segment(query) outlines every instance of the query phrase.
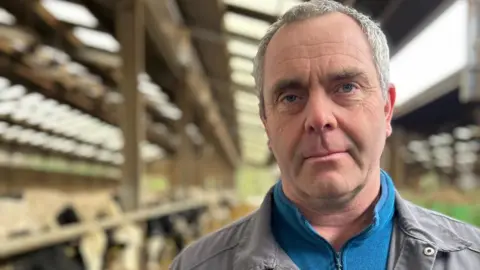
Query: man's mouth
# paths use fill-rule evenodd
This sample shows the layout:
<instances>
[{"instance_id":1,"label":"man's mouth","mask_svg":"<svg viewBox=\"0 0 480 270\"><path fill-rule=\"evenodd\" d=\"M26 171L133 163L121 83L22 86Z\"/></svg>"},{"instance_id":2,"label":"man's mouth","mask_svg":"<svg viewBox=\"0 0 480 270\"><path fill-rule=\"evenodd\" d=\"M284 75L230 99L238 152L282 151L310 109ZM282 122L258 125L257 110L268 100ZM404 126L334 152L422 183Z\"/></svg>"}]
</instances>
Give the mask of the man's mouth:
<instances>
[{"instance_id":1,"label":"man's mouth","mask_svg":"<svg viewBox=\"0 0 480 270\"><path fill-rule=\"evenodd\" d=\"M328 160L338 158L345 154L347 154L347 151L324 151L326 152L321 152L308 154L305 158L305 160L317 160L319 161L324 160Z\"/></svg>"}]
</instances>

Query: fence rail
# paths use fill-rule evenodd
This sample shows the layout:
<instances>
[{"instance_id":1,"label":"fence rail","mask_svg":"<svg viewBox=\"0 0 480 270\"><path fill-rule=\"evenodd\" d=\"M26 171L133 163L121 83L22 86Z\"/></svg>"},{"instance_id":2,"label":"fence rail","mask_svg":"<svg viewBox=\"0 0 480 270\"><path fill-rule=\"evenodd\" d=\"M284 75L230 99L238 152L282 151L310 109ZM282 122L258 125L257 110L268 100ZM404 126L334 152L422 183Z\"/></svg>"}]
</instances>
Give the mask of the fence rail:
<instances>
[{"instance_id":1,"label":"fence rail","mask_svg":"<svg viewBox=\"0 0 480 270\"><path fill-rule=\"evenodd\" d=\"M178 213L207 206L207 202L203 200L193 199L180 202L168 203L161 206L149 209L142 209L115 217L95 222L89 222L78 224L65 226L60 229L45 233L16 238L6 241L0 245L0 259L6 259L13 256L18 255L46 247L77 239L90 232L101 229L105 230L121 226L121 225L131 223L137 223Z\"/></svg>"}]
</instances>

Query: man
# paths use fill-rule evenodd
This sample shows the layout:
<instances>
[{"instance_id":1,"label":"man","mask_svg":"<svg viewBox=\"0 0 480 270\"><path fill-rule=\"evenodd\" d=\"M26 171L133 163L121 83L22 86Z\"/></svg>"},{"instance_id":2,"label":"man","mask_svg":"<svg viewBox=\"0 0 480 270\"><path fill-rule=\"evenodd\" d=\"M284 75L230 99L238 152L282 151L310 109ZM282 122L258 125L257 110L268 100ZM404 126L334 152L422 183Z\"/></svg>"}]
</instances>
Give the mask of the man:
<instances>
[{"instance_id":1,"label":"man","mask_svg":"<svg viewBox=\"0 0 480 270\"><path fill-rule=\"evenodd\" d=\"M352 9L330 0L306 2L287 12L270 29L262 40L256 57L254 74L260 93L260 114L269 139L269 146L277 161L281 172L281 179L267 195L259 210L243 219L197 242L183 251L172 264L172 269L368 269L480 269L480 233L478 229L406 202L398 195L388 174L380 169L380 159L387 137L392 133L391 120L396 94L394 86L389 83L389 52L386 39L380 28L367 17Z\"/></svg>"}]
</instances>

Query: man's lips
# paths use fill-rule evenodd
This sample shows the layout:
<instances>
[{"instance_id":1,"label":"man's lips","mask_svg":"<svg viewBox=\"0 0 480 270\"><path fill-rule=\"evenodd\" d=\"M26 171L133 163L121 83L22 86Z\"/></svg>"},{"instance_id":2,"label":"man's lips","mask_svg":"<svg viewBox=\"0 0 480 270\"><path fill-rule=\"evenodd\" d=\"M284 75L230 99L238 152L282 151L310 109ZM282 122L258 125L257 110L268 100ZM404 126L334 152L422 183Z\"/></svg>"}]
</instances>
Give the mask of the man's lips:
<instances>
[{"instance_id":1,"label":"man's lips","mask_svg":"<svg viewBox=\"0 0 480 270\"><path fill-rule=\"evenodd\" d=\"M347 153L347 151L327 151L329 152L324 152L312 153L305 156L304 159L308 160L311 159L326 159L331 158L342 155Z\"/></svg>"}]
</instances>

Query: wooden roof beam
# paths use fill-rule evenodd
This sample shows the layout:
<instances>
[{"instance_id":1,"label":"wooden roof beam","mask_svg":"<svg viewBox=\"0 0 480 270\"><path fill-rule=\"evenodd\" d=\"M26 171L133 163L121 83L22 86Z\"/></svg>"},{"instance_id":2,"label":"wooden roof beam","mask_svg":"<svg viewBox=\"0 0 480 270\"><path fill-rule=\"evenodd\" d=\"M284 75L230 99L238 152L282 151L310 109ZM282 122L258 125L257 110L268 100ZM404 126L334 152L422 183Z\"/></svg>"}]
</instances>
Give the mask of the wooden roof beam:
<instances>
[{"instance_id":1,"label":"wooden roof beam","mask_svg":"<svg viewBox=\"0 0 480 270\"><path fill-rule=\"evenodd\" d=\"M13 77L24 82L27 88L33 88L37 90L47 97L52 98L62 103L65 103L105 122L113 125L118 126L118 119L106 110L105 104L103 104L104 100L81 98L77 95L82 93L81 92L76 95L72 95L68 89L61 89L59 84L52 79L41 75L25 65L16 62L4 56L0 56L0 61L3 65L0 65L0 74L10 78ZM147 125L149 130L147 139L158 144L169 153L173 153L175 151L176 147L174 142L172 142L170 134L158 134L154 131L153 127L149 124L151 120L147 118Z\"/></svg>"},{"instance_id":2,"label":"wooden roof beam","mask_svg":"<svg viewBox=\"0 0 480 270\"><path fill-rule=\"evenodd\" d=\"M157 51L166 60L167 64L175 76L180 81L184 81L186 91L194 97L194 101L203 111L208 123L208 127L212 129L215 136L222 147L222 152L226 155L229 162L235 168L239 162L239 156L226 125L219 112L218 105L213 101L210 87L199 62L186 30L175 24L174 20L165 1L145 0L146 10L145 18L148 32L154 40L157 47Z\"/></svg>"},{"instance_id":3,"label":"wooden roof beam","mask_svg":"<svg viewBox=\"0 0 480 270\"><path fill-rule=\"evenodd\" d=\"M347 6L353 7L355 5L356 1L357 0L344 0L343 4Z\"/></svg>"},{"instance_id":4,"label":"wooden roof beam","mask_svg":"<svg viewBox=\"0 0 480 270\"><path fill-rule=\"evenodd\" d=\"M398 7L403 1L404 0L390 0L386 7L382 13L379 17L378 20L380 24L383 24L388 21Z\"/></svg>"},{"instance_id":5,"label":"wooden roof beam","mask_svg":"<svg viewBox=\"0 0 480 270\"><path fill-rule=\"evenodd\" d=\"M57 46L63 51L71 56L73 60L86 65L91 69L93 68L96 74L101 77L108 86L112 86L116 85L116 82L109 70L102 69L95 65L78 57L78 50L89 49L75 37L71 31L72 25L58 21L55 17L48 12L38 0L28 1L21 0L16 2L8 1L5 3L5 7L16 16L18 24L34 30L35 34L44 44ZM42 25L37 24L38 20L42 23L48 26L52 36L48 38L44 38Z\"/></svg>"},{"instance_id":6,"label":"wooden roof beam","mask_svg":"<svg viewBox=\"0 0 480 270\"><path fill-rule=\"evenodd\" d=\"M66 52L75 60L82 63L89 63L89 66L98 66L99 61L104 61L105 66L97 68L96 71L105 70L98 75L103 78L108 78L109 86L116 86L118 79L118 73L116 71L115 65L121 64L121 60L117 55L99 50L91 49L85 46L73 36L70 26L57 20L43 7L39 1L20 1L13 5L9 5L7 8L20 19L20 23L28 27L33 27L27 20L28 17L37 17L52 28L55 33L60 39L65 41L61 47L61 50ZM176 147L162 134L153 135L153 132L149 132L156 142L168 152L172 153ZM149 104L149 112L154 112L153 118L171 126L171 121L162 116L159 112L151 108L151 104ZM109 124L113 122L113 119L108 119ZM56 43L52 41L46 40L47 43ZM97 117L96 113L89 111ZM114 121L116 125L118 121ZM112 68L110 72L109 68Z\"/></svg>"},{"instance_id":7,"label":"wooden roof beam","mask_svg":"<svg viewBox=\"0 0 480 270\"><path fill-rule=\"evenodd\" d=\"M225 9L229 12L233 12L242 15L246 16L265 21L269 23L274 23L277 19L277 17L272 15L267 14L249 9L237 6L227 4Z\"/></svg>"},{"instance_id":8,"label":"wooden roof beam","mask_svg":"<svg viewBox=\"0 0 480 270\"><path fill-rule=\"evenodd\" d=\"M78 58L98 66L99 65L106 69L111 70L110 75L112 79L118 82L120 78L120 69L122 64L122 60L119 55L88 48L83 48L76 51L75 55L76 54ZM147 100L147 110L156 122L157 121L167 124L169 127L173 127L174 121L165 117L157 110L153 104ZM165 81L167 80L166 76L160 72L151 76L153 81L157 81L154 79L160 77Z\"/></svg>"}]
</instances>

